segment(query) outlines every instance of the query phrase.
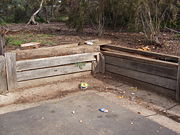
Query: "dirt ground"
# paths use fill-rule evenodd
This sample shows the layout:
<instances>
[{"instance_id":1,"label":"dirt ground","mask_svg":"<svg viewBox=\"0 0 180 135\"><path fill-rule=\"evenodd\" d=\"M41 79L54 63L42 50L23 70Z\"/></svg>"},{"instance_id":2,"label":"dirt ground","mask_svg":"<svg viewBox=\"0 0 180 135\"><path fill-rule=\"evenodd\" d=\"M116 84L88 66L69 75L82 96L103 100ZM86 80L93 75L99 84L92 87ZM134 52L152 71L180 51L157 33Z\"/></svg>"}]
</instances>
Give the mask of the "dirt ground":
<instances>
[{"instance_id":1,"label":"dirt ground","mask_svg":"<svg viewBox=\"0 0 180 135\"><path fill-rule=\"evenodd\" d=\"M39 84L31 82L31 86L27 87L23 87L11 92L2 94L0 96L0 108L5 107L14 104L18 104L35 103L43 101L52 99L63 98L67 96L68 95L72 95L79 92L86 91L94 91L106 93L111 93L116 95L116 96L119 100L124 99L126 99L133 103L135 103L149 109L150 110L156 111L157 114L161 114L162 115L167 116L171 119L176 120L174 121L180 122L180 110L178 110L179 106L175 101L164 96L160 94L156 94L153 90L149 91L145 89L139 87L135 85L133 85L114 76L109 75L98 75L94 76L86 74L86 75L74 77L72 79L68 78L64 80L57 80L50 83L45 82L41 84ZM89 84L89 85L88 89L84 90L79 89L79 85L81 82L85 82ZM26 86L27 81L23 84ZM48 81L52 81L51 77ZM172 112L170 111L174 109L176 109Z\"/></svg>"},{"instance_id":2,"label":"dirt ground","mask_svg":"<svg viewBox=\"0 0 180 135\"><path fill-rule=\"evenodd\" d=\"M19 37L22 35L31 34L31 37L28 35L27 36L24 40L27 42L32 41L27 38L38 38L40 38L36 40L41 42L41 47L47 46L60 45L68 44L73 43L80 43L86 41L84 40L101 39L106 39L111 40L113 45L122 46L133 48L146 50L156 52L168 54L173 55L180 56L180 39L179 35L173 34L175 33L162 32L160 36L160 40L163 44L162 47L161 47L147 43L147 42L142 32L139 33L121 32L121 30L106 30L103 36L101 37L97 37L97 31L90 28L86 28L83 33L76 33L74 29L70 29L66 27L64 23L51 23L49 24L42 24L34 26L27 26L24 24L13 24L9 25L9 28L14 32L9 32L8 36L6 37L15 35ZM17 49L21 49L20 48L19 46L7 45L6 47L6 51ZM46 38L42 38L39 36L42 36ZM39 35L41 34L47 34L45 35Z\"/></svg>"},{"instance_id":3,"label":"dirt ground","mask_svg":"<svg viewBox=\"0 0 180 135\"><path fill-rule=\"evenodd\" d=\"M109 75L98 75L94 76L88 75L84 75L86 76L77 77L60 81L53 82L53 83L38 85L34 87L28 87L24 89L18 89L15 91L7 93L0 95L0 114L8 114L15 111L23 110L51 102L54 103L54 100L61 103L66 98L72 99L77 96L84 94L90 96L90 93L95 93L108 100L113 102L113 104L118 104L119 109L122 106L133 111L134 112L139 115L142 115L176 132L180 133L179 127L180 121L180 115L179 104L170 99L163 96L155 93L151 91L147 91L146 89L142 89L134 85L129 84L119 79ZM89 85L88 89L84 90L79 89L79 84L82 82L87 82ZM67 102L72 105L73 102L71 100ZM96 97L93 94L92 98ZM96 99L101 101L101 99L96 98ZM87 99L91 99L89 96Z\"/></svg>"}]
</instances>

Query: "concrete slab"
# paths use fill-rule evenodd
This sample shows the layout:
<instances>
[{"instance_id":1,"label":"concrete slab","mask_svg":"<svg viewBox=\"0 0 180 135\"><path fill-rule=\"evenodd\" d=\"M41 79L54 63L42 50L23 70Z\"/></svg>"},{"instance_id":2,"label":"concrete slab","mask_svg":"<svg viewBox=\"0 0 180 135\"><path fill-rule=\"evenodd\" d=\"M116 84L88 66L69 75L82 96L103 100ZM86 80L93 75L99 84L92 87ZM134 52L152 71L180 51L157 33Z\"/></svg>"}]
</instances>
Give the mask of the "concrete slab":
<instances>
[{"instance_id":1,"label":"concrete slab","mask_svg":"<svg viewBox=\"0 0 180 135\"><path fill-rule=\"evenodd\" d=\"M93 93L89 94L89 93L62 100L57 102L41 105L37 107L15 112L12 112L0 115L0 135L62 135L115 135L179 135L176 133L167 128L164 127L159 124L152 121L125 108L120 105L114 103L109 101L103 97ZM98 111L97 109L105 107L109 109L109 113L103 113ZM73 114L73 110L75 113Z\"/></svg>"}]
</instances>

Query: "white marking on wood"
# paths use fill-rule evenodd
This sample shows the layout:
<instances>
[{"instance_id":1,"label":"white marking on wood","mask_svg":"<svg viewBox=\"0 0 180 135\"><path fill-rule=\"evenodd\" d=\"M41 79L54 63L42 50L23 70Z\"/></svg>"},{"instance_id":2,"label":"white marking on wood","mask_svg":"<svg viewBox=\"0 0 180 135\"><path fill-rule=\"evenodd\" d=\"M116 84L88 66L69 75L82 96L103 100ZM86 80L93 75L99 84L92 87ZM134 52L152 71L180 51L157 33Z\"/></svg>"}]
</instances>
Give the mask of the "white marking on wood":
<instances>
[{"instance_id":1,"label":"white marking on wood","mask_svg":"<svg viewBox=\"0 0 180 135\"><path fill-rule=\"evenodd\" d=\"M31 42L29 43L21 44L22 49L24 47L38 47L36 46L41 44L38 42Z\"/></svg>"}]
</instances>

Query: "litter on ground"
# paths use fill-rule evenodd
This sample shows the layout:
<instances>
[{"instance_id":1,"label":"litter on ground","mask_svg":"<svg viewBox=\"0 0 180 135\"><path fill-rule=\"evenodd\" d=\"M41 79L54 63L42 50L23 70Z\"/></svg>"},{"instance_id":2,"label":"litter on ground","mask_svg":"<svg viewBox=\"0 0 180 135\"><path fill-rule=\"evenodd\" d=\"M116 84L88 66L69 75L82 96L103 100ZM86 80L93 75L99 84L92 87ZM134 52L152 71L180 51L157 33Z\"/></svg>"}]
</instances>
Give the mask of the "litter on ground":
<instances>
[{"instance_id":1,"label":"litter on ground","mask_svg":"<svg viewBox=\"0 0 180 135\"><path fill-rule=\"evenodd\" d=\"M98 110L101 112L108 113L109 112L108 109L102 108Z\"/></svg>"}]
</instances>

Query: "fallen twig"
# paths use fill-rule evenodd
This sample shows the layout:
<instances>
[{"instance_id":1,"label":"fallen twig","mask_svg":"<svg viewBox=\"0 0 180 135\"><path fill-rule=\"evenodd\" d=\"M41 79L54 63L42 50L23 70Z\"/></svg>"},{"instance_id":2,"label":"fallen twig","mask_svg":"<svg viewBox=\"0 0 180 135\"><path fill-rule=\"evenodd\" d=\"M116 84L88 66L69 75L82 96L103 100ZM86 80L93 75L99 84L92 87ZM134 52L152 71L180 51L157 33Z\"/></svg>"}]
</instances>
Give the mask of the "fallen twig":
<instances>
[{"instance_id":1,"label":"fallen twig","mask_svg":"<svg viewBox=\"0 0 180 135\"><path fill-rule=\"evenodd\" d=\"M165 27L166 29L176 33L179 33L180 35L180 31L177 31L167 27Z\"/></svg>"}]
</instances>

